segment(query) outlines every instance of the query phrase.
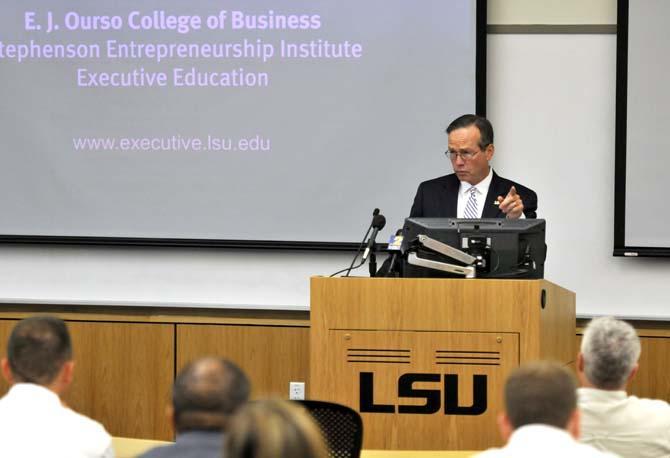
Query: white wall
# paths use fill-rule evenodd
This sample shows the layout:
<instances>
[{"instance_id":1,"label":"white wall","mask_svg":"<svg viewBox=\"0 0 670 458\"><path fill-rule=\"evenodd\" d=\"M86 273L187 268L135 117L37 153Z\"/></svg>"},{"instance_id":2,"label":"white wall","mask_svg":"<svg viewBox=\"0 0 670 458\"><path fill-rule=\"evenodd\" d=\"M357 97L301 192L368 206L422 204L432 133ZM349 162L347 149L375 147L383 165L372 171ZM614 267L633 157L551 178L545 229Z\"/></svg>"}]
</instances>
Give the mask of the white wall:
<instances>
[{"instance_id":1,"label":"white wall","mask_svg":"<svg viewBox=\"0 0 670 458\"><path fill-rule=\"evenodd\" d=\"M488 23L499 25L542 24L562 25L585 24L616 24L617 0L488 0Z\"/></svg>"},{"instance_id":2,"label":"white wall","mask_svg":"<svg viewBox=\"0 0 670 458\"><path fill-rule=\"evenodd\" d=\"M309 302L309 275L328 275L349 265L351 257L348 253L302 252L208 249L111 247L25 246L0 246L0 297L7 301L67 303L82 303L132 305L201 306L232 306L297 309L307 309Z\"/></svg>"},{"instance_id":3,"label":"white wall","mask_svg":"<svg viewBox=\"0 0 670 458\"><path fill-rule=\"evenodd\" d=\"M577 292L577 313L581 315L610 314L640 318L670 318L668 302L670 263L667 259L613 258L614 151L616 35L489 35L488 114L496 129L496 169L504 176L514 177L537 191L539 196L538 216L546 219L548 252L544 277Z\"/></svg>"}]
</instances>

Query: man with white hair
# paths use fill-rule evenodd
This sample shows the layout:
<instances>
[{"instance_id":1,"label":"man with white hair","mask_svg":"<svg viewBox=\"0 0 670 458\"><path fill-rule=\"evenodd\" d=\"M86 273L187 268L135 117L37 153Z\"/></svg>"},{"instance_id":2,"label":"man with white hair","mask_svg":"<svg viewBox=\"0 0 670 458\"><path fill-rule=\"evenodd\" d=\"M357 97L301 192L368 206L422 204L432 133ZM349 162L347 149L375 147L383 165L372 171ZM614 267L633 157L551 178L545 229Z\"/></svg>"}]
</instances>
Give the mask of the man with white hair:
<instances>
[{"instance_id":1,"label":"man with white hair","mask_svg":"<svg viewBox=\"0 0 670 458\"><path fill-rule=\"evenodd\" d=\"M611 317L604 317L591 320L584 333L577 361L577 371L581 386L578 390L578 403L582 415L581 430L581 441L624 457L649 457L670 456L670 404L661 400L642 399L626 394L626 385L637 372L640 353L640 342L635 330L632 326L625 322Z\"/></svg>"}]
</instances>

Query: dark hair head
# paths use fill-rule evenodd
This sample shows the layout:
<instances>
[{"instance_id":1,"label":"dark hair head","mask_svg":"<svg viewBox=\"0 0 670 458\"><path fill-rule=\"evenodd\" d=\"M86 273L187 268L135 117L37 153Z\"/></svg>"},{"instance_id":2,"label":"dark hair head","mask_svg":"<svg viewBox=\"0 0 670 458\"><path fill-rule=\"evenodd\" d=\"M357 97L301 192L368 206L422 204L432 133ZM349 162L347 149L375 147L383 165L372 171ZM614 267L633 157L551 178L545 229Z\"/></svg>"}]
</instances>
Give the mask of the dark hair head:
<instances>
[{"instance_id":1,"label":"dark hair head","mask_svg":"<svg viewBox=\"0 0 670 458\"><path fill-rule=\"evenodd\" d=\"M450 123L446 130L447 134L448 134L457 129L464 128L474 125L480 132L479 148L483 150L494 142L494 134L492 125L486 118L472 114L466 114L459 117Z\"/></svg>"},{"instance_id":2,"label":"dark hair head","mask_svg":"<svg viewBox=\"0 0 670 458\"><path fill-rule=\"evenodd\" d=\"M272 458L281 457L324 458L328 456L327 450L319 428L306 410L297 404L288 401L276 400L267 400L249 403L232 418L230 426L227 430L224 445L226 458Z\"/></svg>"},{"instance_id":3,"label":"dark hair head","mask_svg":"<svg viewBox=\"0 0 670 458\"><path fill-rule=\"evenodd\" d=\"M563 366L555 362L539 361L523 365L512 372L505 383L505 403L507 415L514 429L530 424L543 424L565 429L569 422L571 416L576 409L576 390L577 386L573 375Z\"/></svg>"},{"instance_id":4,"label":"dark hair head","mask_svg":"<svg viewBox=\"0 0 670 458\"><path fill-rule=\"evenodd\" d=\"M63 364L72 359L72 348L68 329L63 321L53 316L34 316L20 321L13 329L9 339L7 351L8 359L14 381L21 383L32 383L42 385L48 385L53 382L63 366Z\"/></svg>"},{"instance_id":5,"label":"dark hair head","mask_svg":"<svg viewBox=\"0 0 670 458\"><path fill-rule=\"evenodd\" d=\"M173 386L173 402L175 427L180 432L191 430L220 430L225 428L228 417L249 399L250 384L248 379L241 369L231 362L221 358L211 357L206 357L187 364L178 375Z\"/></svg>"}]
</instances>

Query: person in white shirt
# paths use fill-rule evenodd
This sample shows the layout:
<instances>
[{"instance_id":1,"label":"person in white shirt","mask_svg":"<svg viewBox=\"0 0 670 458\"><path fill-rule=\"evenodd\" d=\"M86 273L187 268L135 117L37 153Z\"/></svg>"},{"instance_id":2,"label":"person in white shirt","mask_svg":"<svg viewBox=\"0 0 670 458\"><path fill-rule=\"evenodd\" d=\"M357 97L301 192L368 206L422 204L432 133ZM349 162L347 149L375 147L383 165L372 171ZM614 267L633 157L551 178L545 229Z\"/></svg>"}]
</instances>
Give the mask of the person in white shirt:
<instances>
[{"instance_id":1,"label":"person in white shirt","mask_svg":"<svg viewBox=\"0 0 670 458\"><path fill-rule=\"evenodd\" d=\"M627 395L626 386L638 371L638 362L641 350L639 339L634 328L623 321L610 317L602 317L591 320L584 333L577 361L577 372L581 386L578 390L578 404L582 414L582 432L581 441L592 445L600 449L614 452L624 457L651 457L670 456L670 404L661 400L643 399Z\"/></svg>"},{"instance_id":2,"label":"person in white shirt","mask_svg":"<svg viewBox=\"0 0 670 458\"><path fill-rule=\"evenodd\" d=\"M12 387L0 401L0 456L16 458L30 457L69 458L106 458L114 456L111 438L102 425L66 407L60 397L72 382L74 366L70 336L65 323L60 319L49 316L37 316L20 321L13 329L7 345L7 357L0 362L2 373Z\"/></svg>"},{"instance_id":3,"label":"person in white shirt","mask_svg":"<svg viewBox=\"0 0 670 458\"><path fill-rule=\"evenodd\" d=\"M578 442L580 419L576 404L576 383L572 374L558 363L542 361L525 364L511 372L504 386L505 411L499 415L498 422L501 434L506 443L503 448L490 449L475 456L484 458L563 457L580 458L593 457L593 458L614 456Z\"/></svg>"}]
</instances>

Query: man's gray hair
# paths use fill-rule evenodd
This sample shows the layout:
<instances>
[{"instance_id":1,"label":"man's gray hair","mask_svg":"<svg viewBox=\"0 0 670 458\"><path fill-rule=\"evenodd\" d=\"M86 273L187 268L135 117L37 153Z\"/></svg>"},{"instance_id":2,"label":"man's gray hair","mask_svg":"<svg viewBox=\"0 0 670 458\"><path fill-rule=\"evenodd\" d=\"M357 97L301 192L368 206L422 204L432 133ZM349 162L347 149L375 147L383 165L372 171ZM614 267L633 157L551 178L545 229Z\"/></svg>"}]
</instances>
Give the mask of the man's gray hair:
<instances>
[{"instance_id":1,"label":"man's gray hair","mask_svg":"<svg viewBox=\"0 0 670 458\"><path fill-rule=\"evenodd\" d=\"M620 389L625 386L628 378L638 361L641 351L639 339L635 330L630 324L612 317L594 318L587 326L582 339L581 350L584 360L584 371L587 379L597 388L609 390Z\"/></svg>"}]
</instances>

